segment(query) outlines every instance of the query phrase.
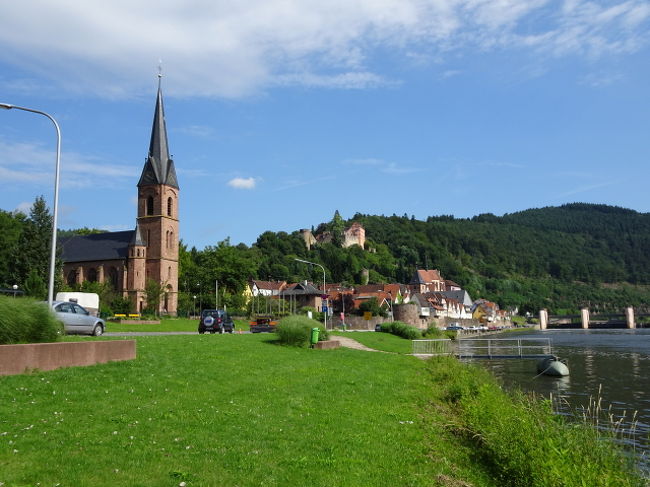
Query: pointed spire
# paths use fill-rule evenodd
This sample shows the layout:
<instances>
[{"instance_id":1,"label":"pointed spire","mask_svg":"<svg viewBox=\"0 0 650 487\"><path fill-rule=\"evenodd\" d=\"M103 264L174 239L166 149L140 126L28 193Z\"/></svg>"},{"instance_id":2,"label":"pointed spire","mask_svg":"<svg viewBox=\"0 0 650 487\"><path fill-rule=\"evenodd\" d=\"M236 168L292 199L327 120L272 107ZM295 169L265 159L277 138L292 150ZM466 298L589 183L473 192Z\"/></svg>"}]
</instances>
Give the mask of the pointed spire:
<instances>
[{"instance_id":1,"label":"pointed spire","mask_svg":"<svg viewBox=\"0 0 650 487\"><path fill-rule=\"evenodd\" d=\"M138 223L136 223L136 227L130 245L135 246L146 246L146 243L142 237L140 227Z\"/></svg>"},{"instance_id":2,"label":"pointed spire","mask_svg":"<svg viewBox=\"0 0 650 487\"><path fill-rule=\"evenodd\" d=\"M174 164L169 154L167 135L161 86L162 73L159 73L159 83L151 135L149 151L138 186L152 184L165 184L173 187L178 188L178 184Z\"/></svg>"}]
</instances>

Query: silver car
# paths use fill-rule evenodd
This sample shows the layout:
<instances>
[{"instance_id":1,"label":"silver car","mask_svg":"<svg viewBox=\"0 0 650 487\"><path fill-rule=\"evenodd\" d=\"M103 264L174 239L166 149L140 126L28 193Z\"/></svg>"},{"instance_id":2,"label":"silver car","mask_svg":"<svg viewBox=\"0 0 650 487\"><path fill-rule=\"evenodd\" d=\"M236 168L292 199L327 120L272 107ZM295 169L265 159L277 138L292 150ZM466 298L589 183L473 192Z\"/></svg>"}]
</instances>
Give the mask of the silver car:
<instances>
[{"instance_id":1,"label":"silver car","mask_svg":"<svg viewBox=\"0 0 650 487\"><path fill-rule=\"evenodd\" d=\"M63 301L53 301L52 306L56 316L64 325L65 332L69 334L87 334L95 336L101 336L105 330L105 323L102 319L92 315L84 308L75 302Z\"/></svg>"}]
</instances>

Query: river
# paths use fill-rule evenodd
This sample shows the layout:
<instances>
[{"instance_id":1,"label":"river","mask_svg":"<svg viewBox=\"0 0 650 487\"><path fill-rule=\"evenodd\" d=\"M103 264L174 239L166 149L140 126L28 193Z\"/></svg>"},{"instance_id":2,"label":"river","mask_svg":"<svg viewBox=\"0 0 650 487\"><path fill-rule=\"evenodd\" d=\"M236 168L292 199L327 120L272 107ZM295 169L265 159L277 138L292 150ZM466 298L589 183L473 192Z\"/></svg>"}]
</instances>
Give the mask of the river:
<instances>
[{"instance_id":1,"label":"river","mask_svg":"<svg viewBox=\"0 0 650 487\"><path fill-rule=\"evenodd\" d=\"M520 334L504 334L498 338L517 338L522 337L551 338L554 354L568 361L570 376L559 378L536 375L536 360L501 359L481 360L482 364L500 378L506 388L518 388L524 391L537 393L547 398L553 396L557 413L575 417L582 416L583 409L600 400L600 407L604 412L598 423L599 427L611 427L611 421L606 420L608 409L614 420L621 421L619 441L625 444L628 449L636 454L642 470L650 473L650 329L625 330L621 329L597 330L575 330L562 330L527 331Z\"/></svg>"}]
</instances>

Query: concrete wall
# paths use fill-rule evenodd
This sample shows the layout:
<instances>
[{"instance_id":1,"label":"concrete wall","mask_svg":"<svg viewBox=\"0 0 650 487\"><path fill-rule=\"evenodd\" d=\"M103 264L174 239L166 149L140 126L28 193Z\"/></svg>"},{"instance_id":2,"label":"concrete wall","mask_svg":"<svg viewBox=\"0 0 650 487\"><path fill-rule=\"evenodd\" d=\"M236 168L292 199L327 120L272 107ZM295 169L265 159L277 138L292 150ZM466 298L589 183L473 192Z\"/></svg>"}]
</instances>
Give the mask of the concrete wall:
<instances>
[{"instance_id":1,"label":"concrete wall","mask_svg":"<svg viewBox=\"0 0 650 487\"><path fill-rule=\"evenodd\" d=\"M113 361L131 360L136 358L136 340L110 340L112 341L66 342L8 345L0 345L0 375L14 375L23 373L30 370L48 371L64 367L93 365Z\"/></svg>"}]
</instances>

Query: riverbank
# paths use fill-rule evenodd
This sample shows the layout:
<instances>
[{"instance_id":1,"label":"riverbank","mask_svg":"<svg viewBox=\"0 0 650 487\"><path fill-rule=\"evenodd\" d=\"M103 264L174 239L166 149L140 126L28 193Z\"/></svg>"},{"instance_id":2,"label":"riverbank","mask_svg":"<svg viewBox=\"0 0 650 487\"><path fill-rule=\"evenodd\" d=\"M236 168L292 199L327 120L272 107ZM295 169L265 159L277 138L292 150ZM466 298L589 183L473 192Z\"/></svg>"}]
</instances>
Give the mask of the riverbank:
<instances>
[{"instance_id":1,"label":"riverbank","mask_svg":"<svg viewBox=\"0 0 650 487\"><path fill-rule=\"evenodd\" d=\"M574 455L560 453L568 445L553 429L557 419L540 405L540 416L528 414L526 402L519 405L501 391L489 374L450 360L423 361L404 355L342 349L322 351L277 346L272 335L196 335L137 337L138 358L133 361L0 378L0 481L6 485L130 485L155 486L263 485L487 487L559 485L574 486L572 468L587 479L592 475L617 483L590 483L586 485L638 486L618 456L588 443ZM539 431L544 444L534 444L521 435ZM563 484L539 483L556 478L540 471L564 476ZM577 432L574 441L585 440Z\"/></svg>"}]
</instances>

